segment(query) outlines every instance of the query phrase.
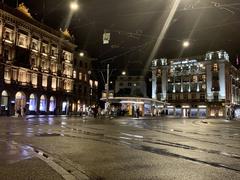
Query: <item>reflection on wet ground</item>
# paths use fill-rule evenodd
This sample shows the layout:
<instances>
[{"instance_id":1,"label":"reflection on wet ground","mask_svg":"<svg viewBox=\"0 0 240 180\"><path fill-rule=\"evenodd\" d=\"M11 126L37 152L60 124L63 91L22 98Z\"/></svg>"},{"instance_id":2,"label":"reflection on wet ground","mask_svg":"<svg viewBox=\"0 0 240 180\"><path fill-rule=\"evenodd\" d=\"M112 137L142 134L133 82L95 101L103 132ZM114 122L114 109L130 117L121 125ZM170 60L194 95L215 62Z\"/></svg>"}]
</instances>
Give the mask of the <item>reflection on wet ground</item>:
<instances>
[{"instance_id":1,"label":"reflection on wet ground","mask_svg":"<svg viewBox=\"0 0 240 180\"><path fill-rule=\"evenodd\" d=\"M1 154L0 159L0 165L9 164L17 162L21 160L32 158L34 156L34 152L33 152L31 147L24 145L20 145L13 141L10 141L0 140L0 150Z\"/></svg>"},{"instance_id":2,"label":"reflection on wet ground","mask_svg":"<svg viewBox=\"0 0 240 180\"><path fill-rule=\"evenodd\" d=\"M133 149L176 158L182 159L212 166L240 172L240 165L236 166L232 166L228 164L206 160L201 160L201 155L197 158L170 151L169 148L175 148L179 150L193 151L202 154L206 153L221 156L238 160L240 159L240 155L234 153L200 147L192 145L187 145L182 143L178 143L162 139L160 134L169 135L174 138L183 138L193 142L197 142L197 144L208 143L230 148L239 149L239 134L234 126L231 131L231 127L223 127L226 129L217 129L209 127L204 124L204 128L208 128L207 130L199 128L199 124L197 128L190 129L186 126L191 126L192 122L196 125L195 121L192 121L180 120L177 125L173 125L172 121L142 120L134 120L130 119L126 120L91 120L91 121L73 118L65 118L67 117L55 118L52 117L48 118L43 117L37 118L29 118L16 125L6 123L6 137L19 136L44 138L53 137L61 137L61 136L88 140L117 145L125 145ZM1 154L0 159L1 163L12 163L22 159L31 158L33 155L28 146L19 146L10 140L9 142L0 141ZM221 138L225 140L238 141L236 146L227 144L220 141L215 141L216 138ZM151 132L153 136L144 136L146 132ZM122 131L125 127L129 128Z\"/></svg>"}]
</instances>

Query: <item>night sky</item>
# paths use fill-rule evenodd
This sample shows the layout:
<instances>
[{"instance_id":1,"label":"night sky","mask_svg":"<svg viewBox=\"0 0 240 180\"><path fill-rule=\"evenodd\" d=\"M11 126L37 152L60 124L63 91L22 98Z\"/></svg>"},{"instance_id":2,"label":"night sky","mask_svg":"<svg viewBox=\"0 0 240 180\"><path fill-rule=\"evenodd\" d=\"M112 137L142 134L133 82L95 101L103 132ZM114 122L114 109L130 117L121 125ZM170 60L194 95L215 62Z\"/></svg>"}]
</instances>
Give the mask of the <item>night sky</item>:
<instances>
[{"instance_id":1,"label":"night sky","mask_svg":"<svg viewBox=\"0 0 240 180\"><path fill-rule=\"evenodd\" d=\"M75 38L75 43L82 49L86 50L93 57L99 59L98 62L108 63L118 69L117 73L124 69L126 69L133 74L140 73L145 65L157 38L162 28L170 9L171 0L79 0L80 9L73 15L69 29ZM162 57L173 58L200 55L208 51L220 50L221 49L227 50L230 54L233 62L240 53L240 0L182 0L177 12L171 22L168 30L160 47L159 48L155 57ZM33 17L56 29L65 26L69 11L69 0L18 0L19 3L23 2L28 6ZM105 29L111 33L111 40L109 45L102 45L102 35ZM189 39L191 46L182 50L182 40ZM5 0L6 4L15 7L17 1L11 0Z\"/></svg>"}]
</instances>

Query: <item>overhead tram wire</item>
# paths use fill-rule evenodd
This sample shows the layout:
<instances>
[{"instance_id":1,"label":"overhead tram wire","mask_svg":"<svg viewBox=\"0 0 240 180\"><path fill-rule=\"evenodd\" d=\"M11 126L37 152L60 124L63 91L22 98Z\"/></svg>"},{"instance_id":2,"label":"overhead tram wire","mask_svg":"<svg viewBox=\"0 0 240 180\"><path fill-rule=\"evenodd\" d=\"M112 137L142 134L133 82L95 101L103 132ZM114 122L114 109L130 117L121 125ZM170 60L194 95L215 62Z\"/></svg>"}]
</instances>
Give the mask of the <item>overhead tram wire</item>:
<instances>
[{"instance_id":1,"label":"overhead tram wire","mask_svg":"<svg viewBox=\"0 0 240 180\"><path fill-rule=\"evenodd\" d=\"M122 17L127 16L127 17L129 16L133 16L146 15L150 14L148 15L155 14L166 13L170 11L170 9L166 10L158 11L150 11L137 13L123 14L118 16L124 16ZM181 9L179 9L175 12L191 11L196 10L213 9L217 7L213 5L212 3L211 5L207 6L200 7L196 7L190 8L186 7ZM240 6L240 3L227 3L229 4L225 3L227 4L221 4L218 6L219 8L228 7L232 7L233 9L233 6Z\"/></svg>"}]
</instances>

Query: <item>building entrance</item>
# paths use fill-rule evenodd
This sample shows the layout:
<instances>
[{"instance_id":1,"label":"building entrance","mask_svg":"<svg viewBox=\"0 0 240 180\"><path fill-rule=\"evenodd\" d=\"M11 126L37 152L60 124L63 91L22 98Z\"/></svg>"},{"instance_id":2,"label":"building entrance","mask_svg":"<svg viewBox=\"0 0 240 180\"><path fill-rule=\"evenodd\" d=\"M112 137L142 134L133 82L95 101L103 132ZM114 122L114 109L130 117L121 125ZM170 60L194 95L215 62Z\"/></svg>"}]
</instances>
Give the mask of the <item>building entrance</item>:
<instances>
[{"instance_id":1,"label":"building entrance","mask_svg":"<svg viewBox=\"0 0 240 180\"><path fill-rule=\"evenodd\" d=\"M26 95L22 92L17 92L15 96L15 111L16 113L18 109L19 110L22 111L24 107L25 109L26 107L25 108L26 104Z\"/></svg>"},{"instance_id":2,"label":"building entrance","mask_svg":"<svg viewBox=\"0 0 240 180\"><path fill-rule=\"evenodd\" d=\"M182 116L185 117L189 117L190 111L190 109L188 108L183 108L183 111Z\"/></svg>"}]
</instances>

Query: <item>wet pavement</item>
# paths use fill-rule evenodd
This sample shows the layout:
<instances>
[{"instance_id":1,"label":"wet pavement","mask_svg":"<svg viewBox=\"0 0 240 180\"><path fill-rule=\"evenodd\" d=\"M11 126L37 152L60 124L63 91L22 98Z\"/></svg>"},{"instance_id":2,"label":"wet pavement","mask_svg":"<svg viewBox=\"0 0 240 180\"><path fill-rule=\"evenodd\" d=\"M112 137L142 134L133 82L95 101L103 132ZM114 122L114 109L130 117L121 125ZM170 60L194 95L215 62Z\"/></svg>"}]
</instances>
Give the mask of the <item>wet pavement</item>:
<instances>
[{"instance_id":1,"label":"wet pavement","mask_svg":"<svg viewBox=\"0 0 240 180\"><path fill-rule=\"evenodd\" d=\"M11 165L13 173L19 171L14 169L14 165L27 161L27 162L36 161L43 163L36 153L40 151L45 158L50 158L52 162L63 169L76 179L82 179L86 177L90 179L205 179L240 179L240 121L230 121L222 119L175 119L163 117L146 117L137 119L128 117L113 119L94 119L92 118L41 116L42 117L31 116L24 118L14 118L0 117L0 172L6 167L9 167L7 172L11 172ZM56 175L52 179L67 179L52 168L44 165L46 174L53 171ZM7 176L0 173L0 180L2 176ZM28 175L32 178L32 172Z\"/></svg>"}]
</instances>

